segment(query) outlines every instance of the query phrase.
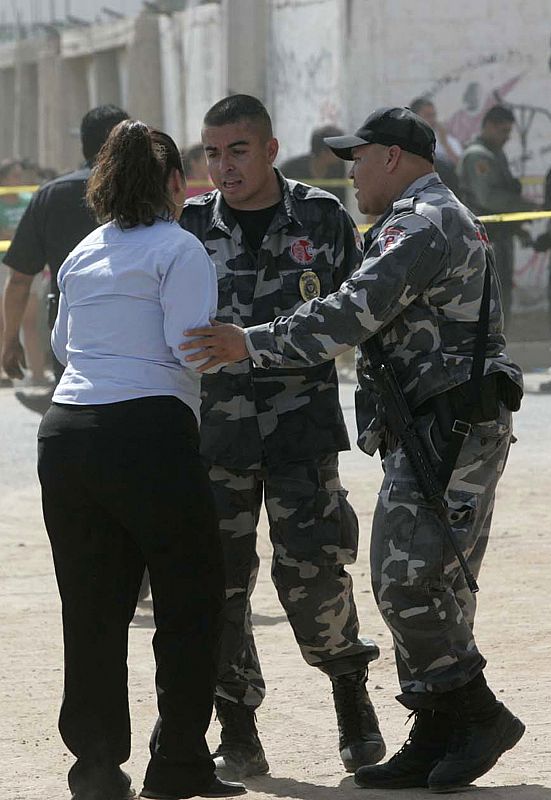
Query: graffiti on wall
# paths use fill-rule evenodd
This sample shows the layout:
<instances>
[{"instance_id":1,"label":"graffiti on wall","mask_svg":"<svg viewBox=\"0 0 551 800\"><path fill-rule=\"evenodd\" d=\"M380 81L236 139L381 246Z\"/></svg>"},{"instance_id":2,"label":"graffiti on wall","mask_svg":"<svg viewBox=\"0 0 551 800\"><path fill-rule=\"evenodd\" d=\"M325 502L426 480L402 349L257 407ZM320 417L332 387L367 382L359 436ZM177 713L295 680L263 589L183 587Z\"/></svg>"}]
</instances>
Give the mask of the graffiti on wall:
<instances>
[{"instance_id":1,"label":"graffiti on wall","mask_svg":"<svg viewBox=\"0 0 551 800\"><path fill-rule=\"evenodd\" d=\"M479 132L484 114L495 104L506 104L514 113L516 122L514 132L505 150L513 173L523 180L523 193L537 202L543 201L543 177L551 166L551 61L547 52L536 54L506 50L470 60L434 81L423 94L431 98L435 104L440 119L448 132L464 147ZM548 255L537 253L518 244L515 267L515 309L519 311L545 307L547 294L545 290L549 282ZM531 222L528 226L533 239L546 228L547 221ZM550 100L550 108L545 107L541 100L548 96Z\"/></svg>"}]
</instances>

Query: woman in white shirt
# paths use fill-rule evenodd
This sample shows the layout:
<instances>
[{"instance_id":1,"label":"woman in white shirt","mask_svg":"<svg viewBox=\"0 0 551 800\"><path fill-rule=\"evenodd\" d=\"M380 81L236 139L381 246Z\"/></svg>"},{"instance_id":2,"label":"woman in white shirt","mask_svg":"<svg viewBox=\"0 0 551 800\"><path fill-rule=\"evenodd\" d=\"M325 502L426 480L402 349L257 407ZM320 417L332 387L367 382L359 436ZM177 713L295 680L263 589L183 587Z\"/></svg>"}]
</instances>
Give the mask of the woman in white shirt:
<instances>
[{"instance_id":1,"label":"woman in white shirt","mask_svg":"<svg viewBox=\"0 0 551 800\"><path fill-rule=\"evenodd\" d=\"M215 269L201 243L176 223L185 198L185 179L178 149L170 136L127 119L112 130L89 181L87 200L103 225L86 237L69 255L59 271L60 306L52 337L53 351L66 368L39 430L39 469L45 521L51 544L62 605L65 654L65 686L59 724L62 739L77 759L67 778L74 800L121 800L133 796L129 777L119 767L130 756L130 724L127 683L127 641L144 567L149 569L156 627L154 646L159 717L151 741L151 755L141 795L146 798L218 797L244 793L244 787L217 779L204 736L211 718L224 583L223 567L213 500L198 449L200 375L186 363L178 347L183 329L204 325L215 313L217 297Z\"/></svg>"}]
</instances>

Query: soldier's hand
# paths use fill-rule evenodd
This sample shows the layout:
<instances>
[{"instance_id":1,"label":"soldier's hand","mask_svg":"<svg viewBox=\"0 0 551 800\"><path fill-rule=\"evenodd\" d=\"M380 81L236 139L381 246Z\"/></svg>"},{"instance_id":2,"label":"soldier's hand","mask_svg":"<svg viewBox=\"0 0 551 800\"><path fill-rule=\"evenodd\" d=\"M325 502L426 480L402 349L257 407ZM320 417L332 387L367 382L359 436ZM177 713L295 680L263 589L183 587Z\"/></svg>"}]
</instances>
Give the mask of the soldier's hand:
<instances>
[{"instance_id":1,"label":"soldier's hand","mask_svg":"<svg viewBox=\"0 0 551 800\"><path fill-rule=\"evenodd\" d=\"M3 368L9 378L14 379L22 379L24 376L23 369L26 368L26 362L24 350L18 338L4 340L1 358Z\"/></svg>"},{"instance_id":2,"label":"soldier's hand","mask_svg":"<svg viewBox=\"0 0 551 800\"><path fill-rule=\"evenodd\" d=\"M233 324L226 324L213 321L211 326L193 329L184 332L185 337L190 337L190 341L180 344L179 349L184 351L191 350L197 351L185 357L186 362L206 360L196 369L201 373L220 365L240 361L249 357L245 341L245 335L243 329Z\"/></svg>"}]
</instances>

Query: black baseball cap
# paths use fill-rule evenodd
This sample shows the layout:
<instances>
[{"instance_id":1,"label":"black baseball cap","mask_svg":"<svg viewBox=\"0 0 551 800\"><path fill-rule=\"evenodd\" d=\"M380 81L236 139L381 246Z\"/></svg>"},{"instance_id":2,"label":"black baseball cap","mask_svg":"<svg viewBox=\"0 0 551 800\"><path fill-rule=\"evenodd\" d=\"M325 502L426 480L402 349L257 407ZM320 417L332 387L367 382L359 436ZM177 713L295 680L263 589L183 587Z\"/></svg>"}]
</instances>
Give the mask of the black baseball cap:
<instances>
[{"instance_id":1,"label":"black baseball cap","mask_svg":"<svg viewBox=\"0 0 551 800\"><path fill-rule=\"evenodd\" d=\"M383 107L371 113L354 135L348 135L324 138L325 142L336 156L344 160L353 161L352 148L367 144L376 143L387 146L396 145L407 151L420 156L433 163L436 143L434 131L422 118L406 107Z\"/></svg>"}]
</instances>

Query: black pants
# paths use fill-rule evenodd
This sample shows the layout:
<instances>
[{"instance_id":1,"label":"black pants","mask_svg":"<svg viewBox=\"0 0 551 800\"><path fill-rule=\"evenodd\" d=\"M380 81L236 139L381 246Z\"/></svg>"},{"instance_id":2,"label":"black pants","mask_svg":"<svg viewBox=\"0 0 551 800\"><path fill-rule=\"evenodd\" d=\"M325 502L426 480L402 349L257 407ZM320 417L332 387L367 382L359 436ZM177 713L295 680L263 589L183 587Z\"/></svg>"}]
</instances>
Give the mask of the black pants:
<instances>
[{"instance_id":1,"label":"black pants","mask_svg":"<svg viewBox=\"0 0 551 800\"><path fill-rule=\"evenodd\" d=\"M78 760L69 774L72 791L93 785L95 772L122 764L130 755L130 726L127 684L127 653L128 627L132 618L145 564L150 574L156 630L153 640L159 719L152 742L152 755L145 778L145 787L169 794L185 794L202 790L212 781L214 766L204 738L212 712L224 587L223 567L214 505L207 474L199 458L197 424L190 409L174 397L152 397L101 406L52 406L40 424L38 469L42 490L44 518L51 544L62 605L65 654L65 688L59 725L64 742Z\"/></svg>"}]
</instances>

